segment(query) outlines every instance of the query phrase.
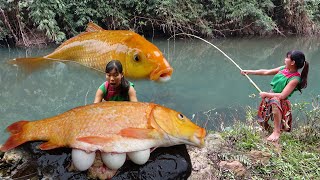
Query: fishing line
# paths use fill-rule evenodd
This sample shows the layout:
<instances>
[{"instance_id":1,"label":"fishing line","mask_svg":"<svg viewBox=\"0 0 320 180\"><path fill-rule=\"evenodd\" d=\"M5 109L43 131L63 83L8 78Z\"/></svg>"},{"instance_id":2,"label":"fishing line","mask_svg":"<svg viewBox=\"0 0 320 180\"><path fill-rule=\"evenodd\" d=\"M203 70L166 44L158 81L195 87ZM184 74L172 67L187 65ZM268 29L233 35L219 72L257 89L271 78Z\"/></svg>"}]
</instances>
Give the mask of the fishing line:
<instances>
[{"instance_id":1,"label":"fishing line","mask_svg":"<svg viewBox=\"0 0 320 180\"><path fill-rule=\"evenodd\" d=\"M215 48L219 51L226 57L241 71L243 71L239 65L231 58L229 56L216 46L208 41L195 35L184 33L177 33L179 34L175 34L168 39L168 40L172 37L174 37L178 35L185 35L194 37L199 39L207 43ZM261 90L252 80L247 74L244 74L250 82L259 92L259 93L262 92Z\"/></svg>"}]
</instances>

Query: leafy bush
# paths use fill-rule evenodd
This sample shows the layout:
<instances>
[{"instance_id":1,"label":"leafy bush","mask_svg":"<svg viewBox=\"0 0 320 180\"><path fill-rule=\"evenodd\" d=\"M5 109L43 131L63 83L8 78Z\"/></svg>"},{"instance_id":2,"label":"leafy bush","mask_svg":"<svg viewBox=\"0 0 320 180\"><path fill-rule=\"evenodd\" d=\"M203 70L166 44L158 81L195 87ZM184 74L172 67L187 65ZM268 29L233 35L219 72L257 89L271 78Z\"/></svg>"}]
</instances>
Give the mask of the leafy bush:
<instances>
[{"instance_id":1,"label":"leafy bush","mask_svg":"<svg viewBox=\"0 0 320 180\"><path fill-rule=\"evenodd\" d=\"M269 0L262 1L254 0L155 0L148 1L130 0L112 0L108 1L98 0L86 0L80 1L64 0L50 0L46 1L36 0L31 1L25 0L8 0L10 1L0 0L0 40L11 38L18 44L28 46L35 43L31 41L38 38L39 33L43 33L51 41L59 43L85 30L86 25L90 21L96 22L106 29L129 29L145 35L152 35L163 34L169 36L181 32L210 37L223 36L252 35L257 35L288 32L295 33L308 33L312 30L317 31L314 24L319 22L320 16L319 2L315 0L303 1Z\"/></svg>"}]
</instances>

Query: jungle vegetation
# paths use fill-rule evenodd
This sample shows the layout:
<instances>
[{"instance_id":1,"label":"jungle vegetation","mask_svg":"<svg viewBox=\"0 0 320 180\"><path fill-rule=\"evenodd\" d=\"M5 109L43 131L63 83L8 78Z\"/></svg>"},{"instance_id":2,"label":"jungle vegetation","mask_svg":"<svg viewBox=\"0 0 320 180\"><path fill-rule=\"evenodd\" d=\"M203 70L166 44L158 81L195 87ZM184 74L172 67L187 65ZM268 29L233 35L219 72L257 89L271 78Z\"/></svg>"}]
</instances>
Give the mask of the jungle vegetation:
<instances>
[{"instance_id":1,"label":"jungle vegetation","mask_svg":"<svg viewBox=\"0 0 320 180\"><path fill-rule=\"evenodd\" d=\"M84 0L80 1L68 0L49 0L45 1L37 0L0 0L0 42L5 45L28 46L39 44L44 44L52 42L59 43L84 31L86 26L89 21L93 21L106 29L129 29L134 31L147 37L170 36L177 33L188 33L208 38L255 35L259 36L272 35L311 35L319 33L320 15L320 1L316 0L141 0Z\"/></svg>"}]
</instances>

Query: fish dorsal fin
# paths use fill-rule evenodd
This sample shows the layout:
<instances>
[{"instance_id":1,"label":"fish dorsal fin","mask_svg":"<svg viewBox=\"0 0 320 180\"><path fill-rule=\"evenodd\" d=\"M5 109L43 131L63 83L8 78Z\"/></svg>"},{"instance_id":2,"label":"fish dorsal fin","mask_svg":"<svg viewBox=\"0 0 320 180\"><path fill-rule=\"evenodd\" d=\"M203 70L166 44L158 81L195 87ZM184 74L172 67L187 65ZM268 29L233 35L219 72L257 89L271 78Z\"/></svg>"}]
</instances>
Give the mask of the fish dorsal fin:
<instances>
[{"instance_id":1,"label":"fish dorsal fin","mask_svg":"<svg viewBox=\"0 0 320 180\"><path fill-rule=\"evenodd\" d=\"M135 128L125 128L127 129L122 129L119 133L122 137L126 137L140 139L150 139L152 138L157 139L161 137L161 136L155 129L151 129Z\"/></svg>"},{"instance_id":2,"label":"fish dorsal fin","mask_svg":"<svg viewBox=\"0 0 320 180\"><path fill-rule=\"evenodd\" d=\"M95 136L88 136L86 137L81 137L76 139L76 140L91 144L100 145L108 143L112 141L112 138L105 137Z\"/></svg>"},{"instance_id":3,"label":"fish dorsal fin","mask_svg":"<svg viewBox=\"0 0 320 180\"><path fill-rule=\"evenodd\" d=\"M103 28L96 24L92 22L89 22L86 29L86 32L95 32L105 30Z\"/></svg>"}]
</instances>

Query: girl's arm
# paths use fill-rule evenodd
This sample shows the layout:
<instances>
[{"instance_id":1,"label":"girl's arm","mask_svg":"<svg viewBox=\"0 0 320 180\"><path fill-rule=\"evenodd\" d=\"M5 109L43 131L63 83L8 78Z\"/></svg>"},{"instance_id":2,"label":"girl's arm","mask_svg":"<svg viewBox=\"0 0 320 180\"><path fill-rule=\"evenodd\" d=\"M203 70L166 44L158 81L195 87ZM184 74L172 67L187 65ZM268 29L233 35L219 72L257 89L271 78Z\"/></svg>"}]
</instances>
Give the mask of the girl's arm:
<instances>
[{"instance_id":1,"label":"girl's arm","mask_svg":"<svg viewBox=\"0 0 320 180\"><path fill-rule=\"evenodd\" d=\"M249 74L256 75L273 75L277 74L280 70L281 67L276 67L278 68L271 69L267 69L251 70L242 70L241 73L243 75L247 74L248 76Z\"/></svg>"},{"instance_id":2,"label":"girl's arm","mask_svg":"<svg viewBox=\"0 0 320 180\"><path fill-rule=\"evenodd\" d=\"M130 86L128 93L129 95L129 100L132 102L138 102L137 95L136 97L136 92L134 88L135 87Z\"/></svg>"},{"instance_id":3,"label":"girl's arm","mask_svg":"<svg viewBox=\"0 0 320 180\"><path fill-rule=\"evenodd\" d=\"M94 103L98 103L102 102L103 96L103 92L99 87L98 89L95 96Z\"/></svg>"},{"instance_id":4,"label":"girl's arm","mask_svg":"<svg viewBox=\"0 0 320 180\"><path fill-rule=\"evenodd\" d=\"M261 92L260 95L262 98L268 98L277 97L282 100L282 99L286 99L297 86L299 82L297 79L294 79L290 81L286 86L281 93L275 93Z\"/></svg>"}]
</instances>

